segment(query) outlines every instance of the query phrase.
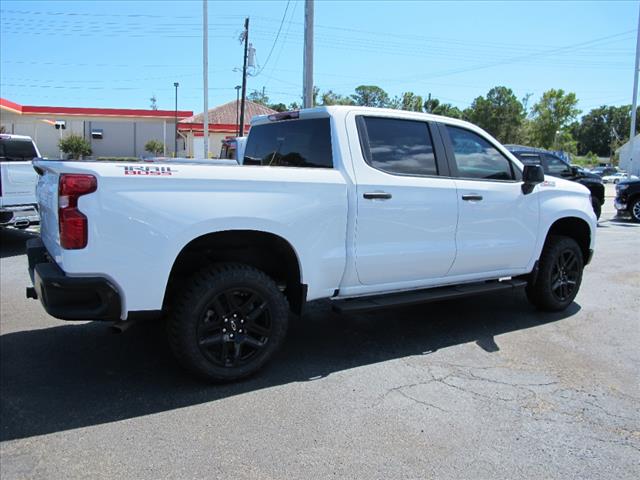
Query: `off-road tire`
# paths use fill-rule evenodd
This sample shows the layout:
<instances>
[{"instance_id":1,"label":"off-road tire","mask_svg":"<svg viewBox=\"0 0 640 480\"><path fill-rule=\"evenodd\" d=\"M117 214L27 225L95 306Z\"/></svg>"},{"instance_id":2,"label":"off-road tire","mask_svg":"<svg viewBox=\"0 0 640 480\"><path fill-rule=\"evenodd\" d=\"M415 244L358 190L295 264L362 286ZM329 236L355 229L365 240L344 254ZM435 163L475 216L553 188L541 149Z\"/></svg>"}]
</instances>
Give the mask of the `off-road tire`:
<instances>
[{"instance_id":1,"label":"off-road tire","mask_svg":"<svg viewBox=\"0 0 640 480\"><path fill-rule=\"evenodd\" d=\"M225 382L239 380L256 372L270 360L283 343L288 326L289 308L287 300L274 281L262 271L243 264L221 264L204 268L193 275L175 300L167 324L169 344L178 362L187 369L203 379L213 382ZM255 296L253 313L240 323L240 317L246 316L240 311L243 295L247 296L247 304ZM254 323L259 335L252 330L249 320L258 310L260 316ZM250 355L249 360L242 360L240 356L243 350ZM224 326L227 333L221 333ZM238 318L234 317L234 312L238 313ZM235 355L236 347L240 353ZM211 336L206 338L205 331ZM234 310L231 305L239 307ZM215 343L207 344L213 339Z\"/></svg>"},{"instance_id":2,"label":"off-road tire","mask_svg":"<svg viewBox=\"0 0 640 480\"><path fill-rule=\"evenodd\" d=\"M538 272L534 279L530 281L526 288L526 293L529 301L539 309L545 311L561 311L567 308L573 301L578 292L581 283L584 264L583 254L577 242L572 238L564 236L550 235L546 241L538 265Z\"/></svg>"},{"instance_id":3,"label":"off-road tire","mask_svg":"<svg viewBox=\"0 0 640 480\"><path fill-rule=\"evenodd\" d=\"M632 221L636 222L640 222L640 198L636 198L638 199L634 199L629 210L629 211Z\"/></svg>"}]
</instances>

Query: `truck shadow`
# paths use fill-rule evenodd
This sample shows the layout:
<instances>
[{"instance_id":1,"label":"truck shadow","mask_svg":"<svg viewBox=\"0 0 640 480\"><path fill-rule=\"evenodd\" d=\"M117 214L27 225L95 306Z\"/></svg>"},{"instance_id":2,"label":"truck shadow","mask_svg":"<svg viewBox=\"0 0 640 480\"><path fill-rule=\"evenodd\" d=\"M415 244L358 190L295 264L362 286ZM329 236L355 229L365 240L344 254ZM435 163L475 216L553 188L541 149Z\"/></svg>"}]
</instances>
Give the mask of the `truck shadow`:
<instances>
[{"instance_id":1,"label":"truck shadow","mask_svg":"<svg viewBox=\"0 0 640 480\"><path fill-rule=\"evenodd\" d=\"M176 365L170 353L162 328L158 323L148 322L135 325L122 335L111 334L107 324L96 323L66 324L57 327L11 333L0 336L0 387L2 391L0 410L1 425L0 440L4 441L112 422L204 403L288 383L310 381L344 370L413 355L424 355L463 343L476 342L478 347L490 352L499 350L499 335L516 330L532 328L575 315L581 308L575 303L562 314L542 314L529 307L521 292L508 295L487 295L475 298L359 314L341 315L333 313L327 303L311 304L303 319L293 322L284 348L266 368L250 379L235 384L209 385L194 379Z\"/></svg>"},{"instance_id":2,"label":"truck shadow","mask_svg":"<svg viewBox=\"0 0 640 480\"><path fill-rule=\"evenodd\" d=\"M20 230L9 228L0 227L0 258L6 258L24 254L26 250L26 241L31 238L35 238L39 233L29 230Z\"/></svg>"}]
</instances>

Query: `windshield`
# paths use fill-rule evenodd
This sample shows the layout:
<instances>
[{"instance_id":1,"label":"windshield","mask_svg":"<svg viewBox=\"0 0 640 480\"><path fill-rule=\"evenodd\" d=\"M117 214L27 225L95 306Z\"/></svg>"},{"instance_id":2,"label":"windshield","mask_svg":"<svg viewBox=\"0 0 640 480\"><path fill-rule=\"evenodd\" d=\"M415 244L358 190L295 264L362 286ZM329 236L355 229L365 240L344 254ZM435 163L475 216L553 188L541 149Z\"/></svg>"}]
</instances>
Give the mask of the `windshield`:
<instances>
[{"instance_id":1,"label":"windshield","mask_svg":"<svg viewBox=\"0 0 640 480\"><path fill-rule=\"evenodd\" d=\"M38 156L37 155L33 142L29 139L8 139L0 139L0 159L4 161L29 161Z\"/></svg>"}]
</instances>

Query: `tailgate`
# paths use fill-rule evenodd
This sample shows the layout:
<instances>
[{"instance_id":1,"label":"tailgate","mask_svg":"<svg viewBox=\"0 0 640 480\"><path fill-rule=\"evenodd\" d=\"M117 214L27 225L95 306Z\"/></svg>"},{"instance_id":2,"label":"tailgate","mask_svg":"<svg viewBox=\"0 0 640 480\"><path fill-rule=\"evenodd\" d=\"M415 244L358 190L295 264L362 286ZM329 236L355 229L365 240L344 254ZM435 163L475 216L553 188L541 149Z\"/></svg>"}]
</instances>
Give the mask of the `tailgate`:
<instances>
[{"instance_id":1,"label":"tailgate","mask_svg":"<svg viewBox=\"0 0 640 480\"><path fill-rule=\"evenodd\" d=\"M59 263L60 259L61 249L59 241L58 216L58 184L59 174L51 169L47 168L46 164L40 162L37 164L39 173L40 173L36 189L37 204L39 205L41 237L44 244L47 250L54 259Z\"/></svg>"},{"instance_id":2,"label":"tailgate","mask_svg":"<svg viewBox=\"0 0 640 480\"><path fill-rule=\"evenodd\" d=\"M35 195L35 188L38 177L34 170L30 161L3 162L0 163L0 188L1 196L0 205L18 205L33 204L36 202Z\"/></svg>"}]
</instances>

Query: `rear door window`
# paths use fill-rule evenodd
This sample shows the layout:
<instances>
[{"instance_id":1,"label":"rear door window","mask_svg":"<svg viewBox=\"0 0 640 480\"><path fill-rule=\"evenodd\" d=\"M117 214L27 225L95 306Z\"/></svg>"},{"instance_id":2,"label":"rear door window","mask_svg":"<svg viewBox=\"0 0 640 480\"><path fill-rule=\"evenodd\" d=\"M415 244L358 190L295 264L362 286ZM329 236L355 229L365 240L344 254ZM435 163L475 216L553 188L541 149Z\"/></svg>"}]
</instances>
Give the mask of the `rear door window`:
<instances>
[{"instance_id":1,"label":"rear door window","mask_svg":"<svg viewBox=\"0 0 640 480\"><path fill-rule=\"evenodd\" d=\"M32 141L28 139L12 139L0 138L0 161L6 162L15 161L29 161L38 156Z\"/></svg>"},{"instance_id":2,"label":"rear door window","mask_svg":"<svg viewBox=\"0 0 640 480\"><path fill-rule=\"evenodd\" d=\"M375 168L392 174L413 175L438 175L438 171L430 132L427 122L400 119L362 116L358 122L360 138L364 156L368 164Z\"/></svg>"},{"instance_id":3,"label":"rear door window","mask_svg":"<svg viewBox=\"0 0 640 480\"><path fill-rule=\"evenodd\" d=\"M281 121L253 126L250 132L244 154L244 165L278 166L316 168L333 168L330 123L330 118L319 118L317 119Z\"/></svg>"}]
</instances>

